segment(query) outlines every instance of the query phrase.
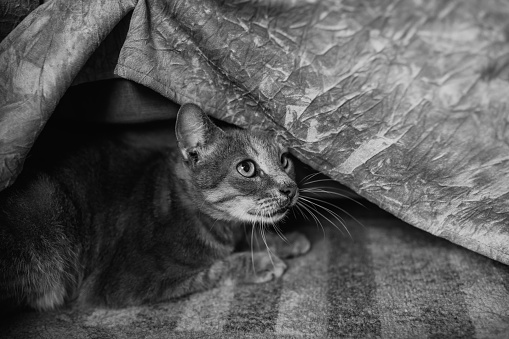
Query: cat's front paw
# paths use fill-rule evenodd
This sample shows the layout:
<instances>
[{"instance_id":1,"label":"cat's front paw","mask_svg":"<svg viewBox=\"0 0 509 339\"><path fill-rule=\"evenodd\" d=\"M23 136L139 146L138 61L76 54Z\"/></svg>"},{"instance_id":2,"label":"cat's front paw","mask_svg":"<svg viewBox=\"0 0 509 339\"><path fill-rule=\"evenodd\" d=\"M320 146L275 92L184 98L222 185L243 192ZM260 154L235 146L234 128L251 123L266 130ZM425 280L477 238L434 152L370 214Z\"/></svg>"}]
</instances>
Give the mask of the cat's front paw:
<instances>
[{"instance_id":1,"label":"cat's front paw","mask_svg":"<svg viewBox=\"0 0 509 339\"><path fill-rule=\"evenodd\" d=\"M251 269L244 282L251 283L264 283L281 277L286 270L287 266L283 260L273 254L269 255L269 252L257 252L252 255L253 264Z\"/></svg>"},{"instance_id":2,"label":"cat's front paw","mask_svg":"<svg viewBox=\"0 0 509 339\"><path fill-rule=\"evenodd\" d=\"M299 232L294 232L285 234L286 241L279 243L276 249L277 255L283 258L289 258L298 256L302 255L306 253L310 250L311 246L310 242L305 235Z\"/></svg>"}]
</instances>

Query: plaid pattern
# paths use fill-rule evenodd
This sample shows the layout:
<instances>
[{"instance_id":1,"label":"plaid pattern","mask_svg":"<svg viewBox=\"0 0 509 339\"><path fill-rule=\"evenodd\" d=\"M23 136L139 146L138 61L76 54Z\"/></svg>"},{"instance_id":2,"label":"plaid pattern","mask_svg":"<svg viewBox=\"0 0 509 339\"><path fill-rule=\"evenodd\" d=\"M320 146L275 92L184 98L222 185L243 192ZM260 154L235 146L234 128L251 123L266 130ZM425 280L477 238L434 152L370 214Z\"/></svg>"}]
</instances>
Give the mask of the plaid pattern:
<instances>
[{"instance_id":1,"label":"plaid pattern","mask_svg":"<svg viewBox=\"0 0 509 339\"><path fill-rule=\"evenodd\" d=\"M197 294L176 302L117 310L69 308L44 314L28 313L4 319L0 328L0 338L298 338L302 337L335 338L509 338L509 267L430 235L406 224L374 207L370 207L352 212L362 225L345 217L351 236L332 227L326 227L324 233L313 225L302 229L312 237L313 247L309 254L289 261L289 269L280 281L260 285L225 287Z\"/></svg>"}]
</instances>

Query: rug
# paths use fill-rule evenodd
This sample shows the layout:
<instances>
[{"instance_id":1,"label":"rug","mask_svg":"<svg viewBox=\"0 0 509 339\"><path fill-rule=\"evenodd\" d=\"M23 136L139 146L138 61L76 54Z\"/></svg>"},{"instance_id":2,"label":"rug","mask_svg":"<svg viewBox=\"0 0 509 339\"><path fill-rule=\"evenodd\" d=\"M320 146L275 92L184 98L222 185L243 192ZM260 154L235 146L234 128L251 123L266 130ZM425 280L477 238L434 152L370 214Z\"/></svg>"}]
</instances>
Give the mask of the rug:
<instances>
[{"instance_id":1,"label":"rug","mask_svg":"<svg viewBox=\"0 0 509 339\"><path fill-rule=\"evenodd\" d=\"M347 212L341 214L348 231L328 214L324 214L334 225L321 216L323 229L310 218L294 218L285 224L286 228L297 228L306 233L312 241L312 250L304 256L289 260L289 269L280 280L262 285L249 285L219 288L172 302L116 310L100 308L83 309L72 305L60 310L46 313L26 312L4 318L0 326L0 338L9 338L195 338L449 338L509 338L509 267L410 226L367 202L361 202L365 207L343 200L329 200L328 203L336 205Z\"/></svg>"}]
</instances>

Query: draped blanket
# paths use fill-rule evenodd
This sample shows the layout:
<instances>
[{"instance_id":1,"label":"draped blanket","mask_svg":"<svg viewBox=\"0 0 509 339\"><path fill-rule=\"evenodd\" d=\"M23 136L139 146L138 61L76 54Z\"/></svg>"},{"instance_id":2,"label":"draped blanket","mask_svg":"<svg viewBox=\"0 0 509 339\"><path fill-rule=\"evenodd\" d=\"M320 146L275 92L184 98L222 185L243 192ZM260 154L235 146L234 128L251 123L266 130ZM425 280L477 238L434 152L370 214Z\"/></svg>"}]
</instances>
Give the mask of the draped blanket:
<instances>
[{"instance_id":1,"label":"draped blanket","mask_svg":"<svg viewBox=\"0 0 509 339\"><path fill-rule=\"evenodd\" d=\"M297 157L340 182L410 224L509 265L509 114L509 2L502 0L359 1L309 0L278 1L150 0L52 0L36 8L0 43L0 189L12 184L22 167L25 156L68 87L81 82L118 76L140 83L179 103L194 102L216 117L250 128L272 129L288 141ZM123 43L101 43L117 27Z\"/></svg>"}]
</instances>

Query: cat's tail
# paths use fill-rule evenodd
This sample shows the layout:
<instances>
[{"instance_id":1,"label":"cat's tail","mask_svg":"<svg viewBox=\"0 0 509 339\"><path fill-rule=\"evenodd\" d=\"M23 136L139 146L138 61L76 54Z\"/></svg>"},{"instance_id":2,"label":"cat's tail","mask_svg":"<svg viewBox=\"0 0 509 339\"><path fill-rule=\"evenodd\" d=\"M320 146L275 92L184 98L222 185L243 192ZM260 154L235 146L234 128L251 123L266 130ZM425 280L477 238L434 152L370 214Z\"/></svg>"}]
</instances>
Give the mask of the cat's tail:
<instances>
[{"instance_id":1,"label":"cat's tail","mask_svg":"<svg viewBox=\"0 0 509 339\"><path fill-rule=\"evenodd\" d=\"M0 201L0 299L7 300L16 300L22 304L26 304L40 310L52 309L64 303L70 292L77 285L78 250L69 237L62 218L64 214L63 207L59 202L59 195L57 191L57 186L46 177L40 177L35 180L25 181L21 177L13 187L1 192Z\"/></svg>"}]
</instances>

